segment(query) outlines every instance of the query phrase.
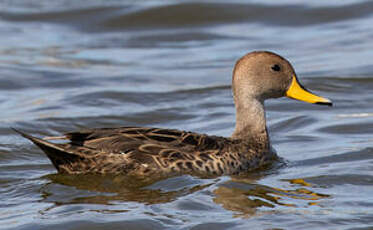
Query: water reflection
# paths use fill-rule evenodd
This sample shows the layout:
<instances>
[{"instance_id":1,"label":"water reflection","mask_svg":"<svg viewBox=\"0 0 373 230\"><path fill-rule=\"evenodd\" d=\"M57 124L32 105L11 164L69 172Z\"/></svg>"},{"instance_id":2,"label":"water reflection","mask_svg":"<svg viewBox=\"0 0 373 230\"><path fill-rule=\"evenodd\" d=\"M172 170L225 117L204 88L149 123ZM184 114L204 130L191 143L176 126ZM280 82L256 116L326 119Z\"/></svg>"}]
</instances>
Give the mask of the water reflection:
<instances>
[{"instance_id":1,"label":"water reflection","mask_svg":"<svg viewBox=\"0 0 373 230\"><path fill-rule=\"evenodd\" d=\"M263 185L258 182L261 176L256 175L249 177L229 177L205 179L185 175L171 178L146 178L123 176L113 176L81 175L75 176L69 175L53 174L46 177L52 181L41 189L43 199L40 201L45 202L53 203L53 206L44 211L45 213L54 208L62 205L77 204L99 204L112 205L118 202L137 202L148 205L173 202L181 197L203 191L207 191L213 194L212 201L227 210L234 212L234 216L244 218L255 216L260 209L273 209L278 206L295 208L299 207L303 208L316 205L323 199L330 197L330 195L318 193L312 190L317 187L301 178L281 180L287 183L282 186L287 187L294 187L294 189L285 189ZM96 210L100 212L126 212L129 210Z\"/></svg>"},{"instance_id":2,"label":"water reflection","mask_svg":"<svg viewBox=\"0 0 373 230\"><path fill-rule=\"evenodd\" d=\"M224 184L214 191L215 196L214 201L215 203L223 205L224 209L230 210L236 213L238 217L249 217L255 215L259 208L263 207L268 208L274 208L278 206L296 207L301 206L297 200L311 201L313 202L307 202L307 206L315 205L319 200L330 197L330 195L313 192L310 184L301 179L284 180L292 184L299 184L301 187L294 189L283 189L255 183L255 181L249 184L246 180L236 179Z\"/></svg>"}]
</instances>

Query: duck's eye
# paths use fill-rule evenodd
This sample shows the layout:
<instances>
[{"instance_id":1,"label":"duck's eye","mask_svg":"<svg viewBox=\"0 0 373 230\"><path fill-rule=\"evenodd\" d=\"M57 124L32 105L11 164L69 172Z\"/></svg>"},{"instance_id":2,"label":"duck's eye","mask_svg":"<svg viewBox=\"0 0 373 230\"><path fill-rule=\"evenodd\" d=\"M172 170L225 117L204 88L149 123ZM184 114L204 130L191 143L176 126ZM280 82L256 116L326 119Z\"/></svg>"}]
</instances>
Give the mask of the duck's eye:
<instances>
[{"instance_id":1,"label":"duck's eye","mask_svg":"<svg viewBox=\"0 0 373 230\"><path fill-rule=\"evenodd\" d=\"M277 72L281 70L280 66L276 64L271 67L272 69L273 70Z\"/></svg>"}]
</instances>

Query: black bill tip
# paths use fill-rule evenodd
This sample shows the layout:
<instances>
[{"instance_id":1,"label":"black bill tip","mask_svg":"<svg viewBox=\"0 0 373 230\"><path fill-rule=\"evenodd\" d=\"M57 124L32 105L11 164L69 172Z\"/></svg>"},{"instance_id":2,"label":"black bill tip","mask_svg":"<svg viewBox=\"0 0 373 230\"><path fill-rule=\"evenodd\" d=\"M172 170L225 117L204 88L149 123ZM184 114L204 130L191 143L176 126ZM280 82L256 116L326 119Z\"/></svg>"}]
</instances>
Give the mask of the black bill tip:
<instances>
[{"instance_id":1,"label":"black bill tip","mask_svg":"<svg viewBox=\"0 0 373 230\"><path fill-rule=\"evenodd\" d=\"M322 105L326 105L331 107L332 105L333 107L333 103L331 102L317 102L314 104Z\"/></svg>"}]
</instances>

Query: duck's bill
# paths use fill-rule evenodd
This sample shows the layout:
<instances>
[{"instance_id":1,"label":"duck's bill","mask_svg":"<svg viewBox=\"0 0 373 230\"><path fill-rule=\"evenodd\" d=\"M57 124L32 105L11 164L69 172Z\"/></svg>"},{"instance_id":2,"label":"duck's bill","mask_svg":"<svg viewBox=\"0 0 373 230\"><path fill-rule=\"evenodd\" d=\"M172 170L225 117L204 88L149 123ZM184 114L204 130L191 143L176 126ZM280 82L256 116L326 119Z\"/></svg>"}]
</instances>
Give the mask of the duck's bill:
<instances>
[{"instance_id":1,"label":"duck's bill","mask_svg":"<svg viewBox=\"0 0 373 230\"><path fill-rule=\"evenodd\" d=\"M298 81L296 76L294 75L290 86L286 93L286 96L290 98L310 103L325 105L332 106L332 102L329 99L318 96L305 89Z\"/></svg>"}]
</instances>

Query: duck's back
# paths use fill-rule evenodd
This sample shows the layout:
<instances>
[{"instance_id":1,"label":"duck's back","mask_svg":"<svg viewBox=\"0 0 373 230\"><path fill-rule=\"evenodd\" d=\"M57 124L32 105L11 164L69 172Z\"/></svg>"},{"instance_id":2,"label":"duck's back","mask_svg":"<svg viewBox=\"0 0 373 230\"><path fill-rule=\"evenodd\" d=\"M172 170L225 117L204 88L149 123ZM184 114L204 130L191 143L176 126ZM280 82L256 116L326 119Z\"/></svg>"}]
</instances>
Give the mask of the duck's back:
<instances>
[{"instance_id":1,"label":"duck's back","mask_svg":"<svg viewBox=\"0 0 373 230\"><path fill-rule=\"evenodd\" d=\"M45 152L59 172L72 174L91 173L98 173L102 174L111 173L121 173L139 175L144 175L156 173L205 173L218 175L228 173L232 173L233 168L239 168L240 155L232 149L234 145L234 141L228 138L207 135L177 130L169 129L134 127L122 127L120 128L88 129L75 132L66 133L62 138L71 141L65 144L56 144L22 133L27 138L31 140Z\"/></svg>"}]
</instances>

